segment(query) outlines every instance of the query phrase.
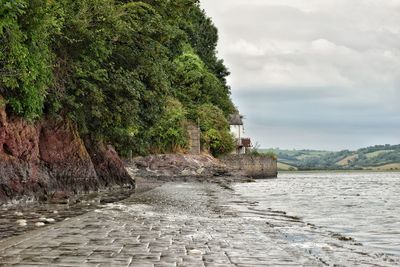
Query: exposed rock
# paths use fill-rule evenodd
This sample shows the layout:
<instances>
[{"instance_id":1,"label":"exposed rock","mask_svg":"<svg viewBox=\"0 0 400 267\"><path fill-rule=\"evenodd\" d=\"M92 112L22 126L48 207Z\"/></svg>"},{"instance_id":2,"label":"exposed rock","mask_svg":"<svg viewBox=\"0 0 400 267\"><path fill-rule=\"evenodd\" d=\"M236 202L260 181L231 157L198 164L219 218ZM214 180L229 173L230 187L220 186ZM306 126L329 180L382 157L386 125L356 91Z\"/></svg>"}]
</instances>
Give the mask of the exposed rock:
<instances>
[{"instance_id":1,"label":"exposed rock","mask_svg":"<svg viewBox=\"0 0 400 267\"><path fill-rule=\"evenodd\" d=\"M90 156L83 142L79 136L76 128L69 122L66 123L65 121L55 122L51 120L47 120L41 123L39 143L39 152L42 169L48 172L44 177L48 178L44 182L51 190L57 192L52 196L59 195L68 195L67 192L76 191L84 191L95 190L99 188L99 181L93 164Z\"/></svg>"},{"instance_id":2,"label":"exposed rock","mask_svg":"<svg viewBox=\"0 0 400 267\"><path fill-rule=\"evenodd\" d=\"M85 144L80 137L74 124L67 120L44 119L35 123L30 123L20 118L8 118L4 106L0 111L0 204L10 200L22 198L27 199L49 200L58 203L64 203L71 196L79 192L86 192L114 185L134 187L134 180L126 171L118 155L111 146L106 146L100 142Z\"/></svg>"},{"instance_id":3,"label":"exposed rock","mask_svg":"<svg viewBox=\"0 0 400 267\"><path fill-rule=\"evenodd\" d=\"M101 142L94 142L87 138L86 142L86 146L93 162L95 170L100 181L102 186L108 186L114 184L116 184L130 187L134 187L134 182L129 174L125 168L124 164L113 147L110 145L106 145ZM109 178L112 177L112 180Z\"/></svg>"},{"instance_id":4,"label":"exposed rock","mask_svg":"<svg viewBox=\"0 0 400 267\"><path fill-rule=\"evenodd\" d=\"M137 168L140 175L144 176L167 177L184 177L188 176L195 177L210 177L219 176L223 174L229 175L228 168L217 159L209 155L196 155L174 154L168 154L164 155L153 155L145 157L139 157L132 159Z\"/></svg>"},{"instance_id":5,"label":"exposed rock","mask_svg":"<svg viewBox=\"0 0 400 267\"><path fill-rule=\"evenodd\" d=\"M205 168L202 167L198 169L197 168L196 173L199 175L201 175L203 172L204 174Z\"/></svg>"},{"instance_id":6,"label":"exposed rock","mask_svg":"<svg viewBox=\"0 0 400 267\"><path fill-rule=\"evenodd\" d=\"M23 219L19 219L21 220L17 220L17 224L22 227L27 226L27 220Z\"/></svg>"},{"instance_id":7,"label":"exposed rock","mask_svg":"<svg viewBox=\"0 0 400 267\"><path fill-rule=\"evenodd\" d=\"M38 192L43 190L42 182L38 180L41 175L40 171L39 148L39 131L37 126L29 123L19 118L8 120L4 108L0 110L0 201L6 199L10 199L18 195L23 195L28 192Z\"/></svg>"},{"instance_id":8,"label":"exposed rock","mask_svg":"<svg viewBox=\"0 0 400 267\"><path fill-rule=\"evenodd\" d=\"M182 171L181 170L181 175L186 176L194 175L194 171L193 171L186 169Z\"/></svg>"}]
</instances>

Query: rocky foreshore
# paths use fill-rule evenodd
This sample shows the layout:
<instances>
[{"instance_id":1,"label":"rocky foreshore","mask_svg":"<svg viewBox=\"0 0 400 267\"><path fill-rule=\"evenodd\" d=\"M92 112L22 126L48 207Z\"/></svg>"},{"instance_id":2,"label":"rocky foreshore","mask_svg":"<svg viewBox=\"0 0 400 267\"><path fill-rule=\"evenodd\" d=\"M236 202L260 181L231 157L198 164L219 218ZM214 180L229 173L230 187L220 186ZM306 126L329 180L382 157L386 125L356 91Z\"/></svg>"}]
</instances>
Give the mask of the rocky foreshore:
<instances>
[{"instance_id":1,"label":"rocky foreshore","mask_svg":"<svg viewBox=\"0 0 400 267\"><path fill-rule=\"evenodd\" d=\"M130 174L138 178L146 181L169 182L177 182L181 181L186 182L206 182L217 183L226 187L233 182L249 182L254 180L247 176L241 171L231 168L219 160L208 154L195 155L181 154L165 154L163 155L152 155L144 157L137 157L127 163L127 169Z\"/></svg>"},{"instance_id":2,"label":"rocky foreshore","mask_svg":"<svg viewBox=\"0 0 400 267\"><path fill-rule=\"evenodd\" d=\"M50 126L40 126L44 140L39 137L33 144L25 144L26 133L28 126L32 131L32 135L38 131L36 127L18 121L21 125L20 136L14 134L13 138L0 139L4 147L8 147L9 153L0 160L0 206L25 205L32 202L34 206L36 202L48 204L72 204L80 201L88 196L103 192L113 192L122 190L128 192L141 192L155 187L163 183L174 181L208 182L217 183L227 188L231 182L247 182L253 180L239 171L231 168L219 160L208 154L197 155L183 154L174 154L152 155L144 157L136 157L129 161L122 162L113 148L99 143L95 144L89 141L83 142L74 129L61 123ZM29 151L29 158L21 158L20 154L26 155ZM9 128L0 128L0 130L7 133ZM5 152L0 149L0 154ZM44 145L45 141L49 145ZM133 190L135 185L137 190Z\"/></svg>"},{"instance_id":3,"label":"rocky foreshore","mask_svg":"<svg viewBox=\"0 0 400 267\"><path fill-rule=\"evenodd\" d=\"M166 155L153 155L145 157L137 157L130 161L125 162L124 166L127 174L135 179L135 188L125 188L118 186L111 186L96 191L92 191L85 194L75 194L67 195L61 194L52 198L29 202L23 201L14 201L7 204L0 205L0 239L6 238L11 236L23 234L32 230L77 216L93 210L107 203L114 203L129 197L133 195L148 191L168 182L183 182L206 183L213 183L225 189L230 189L232 182L248 182L253 180L241 175L237 172L232 172L227 166L217 159L207 154L199 155L175 154L168 154ZM100 162L99 158L96 162Z\"/></svg>"},{"instance_id":4,"label":"rocky foreshore","mask_svg":"<svg viewBox=\"0 0 400 267\"><path fill-rule=\"evenodd\" d=\"M129 165L130 168L136 168L136 174L145 177L157 177L159 178L168 177L168 179L174 179L182 177L215 177L229 175L229 169L217 159L207 154L201 155L173 154L166 154L162 155L152 155L144 157L135 157Z\"/></svg>"}]
</instances>

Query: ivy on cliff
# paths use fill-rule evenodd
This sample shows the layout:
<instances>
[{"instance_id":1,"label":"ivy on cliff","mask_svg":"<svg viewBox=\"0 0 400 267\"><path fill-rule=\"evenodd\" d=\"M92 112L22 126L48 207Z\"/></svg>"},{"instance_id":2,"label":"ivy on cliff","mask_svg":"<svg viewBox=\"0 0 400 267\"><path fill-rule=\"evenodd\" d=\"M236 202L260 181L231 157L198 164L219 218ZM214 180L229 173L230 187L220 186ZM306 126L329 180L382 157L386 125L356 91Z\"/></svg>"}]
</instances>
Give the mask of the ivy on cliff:
<instances>
[{"instance_id":1,"label":"ivy on cliff","mask_svg":"<svg viewBox=\"0 0 400 267\"><path fill-rule=\"evenodd\" d=\"M184 129L186 121L190 120L195 122L204 120L205 110L219 113L213 124L202 128L203 146L216 154L227 153L233 143L225 120L234 109L230 96L230 89L225 79L229 73L221 60L216 57L217 29L201 9L197 0L148 0L138 1L116 0L63 0L57 1L29 0L0 0L0 94L5 97L7 112L33 120L45 115L67 116L77 123L82 134L89 135L113 144L123 155L132 149L136 154L145 154L154 151L165 153L184 149L187 145L187 137ZM224 126L220 128L218 120L222 121Z\"/></svg>"}]
</instances>

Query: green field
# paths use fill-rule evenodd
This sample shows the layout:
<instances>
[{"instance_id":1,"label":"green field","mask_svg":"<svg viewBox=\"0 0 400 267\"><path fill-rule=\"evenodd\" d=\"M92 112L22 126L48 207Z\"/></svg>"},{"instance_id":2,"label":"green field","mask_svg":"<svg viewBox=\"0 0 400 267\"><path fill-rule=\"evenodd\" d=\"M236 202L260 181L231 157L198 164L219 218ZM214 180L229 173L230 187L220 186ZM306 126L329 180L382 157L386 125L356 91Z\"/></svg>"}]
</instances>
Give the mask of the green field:
<instances>
[{"instance_id":1,"label":"green field","mask_svg":"<svg viewBox=\"0 0 400 267\"><path fill-rule=\"evenodd\" d=\"M380 150L378 151L377 151L365 154L365 156L369 159L380 156L380 155L384 155L386 153L394 151L392 150Z\"/></svg>"},{"instance_id":2,"label":"green field","mask_svg":"<svg viewBox=\"0 0 400 267\"><path fill-rule=\"evenodd\" d=\"M394 164L390 164L379 166L374 167L366 168L366 170L383 171L395 171L400 170L400 163L392 163Z\"/></svg>"},{"instance_id":3,"label":"green field","mask_svg":"<svg viewBox=\"0 0 400 267\"><path fill-rule=\"evenodd\" d=\"M278 162L278 171L294 171L299 170L295 167L281 162Z\"/></svg>"},{"instance_id":4,"label":"green field","mask_svg":"<svg viewBox=\"0 0 400 267\"><path fill-rule=\"evenodd\" d=\"M278 169L281 170L363 170L386 171L396 171L400 170L400 145L378 145L376 146L364 148L354 151L347 150L339 151L307 150L289 150L276 148L272 149L259 149L261 153L273 152L278 158Z\"/></svg>"}]
</instances>

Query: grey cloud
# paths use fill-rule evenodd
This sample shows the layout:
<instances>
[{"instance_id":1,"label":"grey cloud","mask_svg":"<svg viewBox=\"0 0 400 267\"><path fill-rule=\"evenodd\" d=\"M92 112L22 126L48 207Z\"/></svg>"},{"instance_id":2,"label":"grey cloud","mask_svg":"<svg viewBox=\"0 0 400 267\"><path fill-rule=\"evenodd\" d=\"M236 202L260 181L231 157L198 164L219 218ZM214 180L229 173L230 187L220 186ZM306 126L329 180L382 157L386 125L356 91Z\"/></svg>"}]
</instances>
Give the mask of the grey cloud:
<instances>
[{"instance_id":1,"label":"grey cloud","mask_svg":"<svg viewBox=\"0 0 400 267\"><path fill-rule=\"evenodd\" d=\"M233 98L241 110L248 118L248 134L257 137L262 144L268 140L285 140L288 146L326 146L328 141L330 147L356 147L375 142L379 143L400 142L400 26L400 0L394 0L250 0L202 0L202 4L214 20L220 31L219 52L226 62L232 73L229 81L232 87ZM302 143L298 141L298 136L303 136ZM268 135L263 129L269 129Z\"/></svg>"},{"instance_id":2,"label":"grey cloud","mask_svg":"<svg viewBox=\"0 0 400 267\"><path fill-rule=\"evenodd\" d=\"M267 93L248 94L244 92L236 95L235 102L239 104L246 115L245 122L248 134L265 147L272 146L306 148L326 148L338 150L348 148L356 148L365 145L372 145L377 143L400 143L400 113L393 113L376 104L350 103L344 103L339 100L334 102L329 94L312 92L303 94L299 93L294 94L287 92L279 94ZM286 140L280 143L277 140Z\"/></svg>"}]
</instances>

